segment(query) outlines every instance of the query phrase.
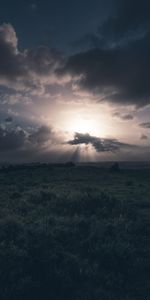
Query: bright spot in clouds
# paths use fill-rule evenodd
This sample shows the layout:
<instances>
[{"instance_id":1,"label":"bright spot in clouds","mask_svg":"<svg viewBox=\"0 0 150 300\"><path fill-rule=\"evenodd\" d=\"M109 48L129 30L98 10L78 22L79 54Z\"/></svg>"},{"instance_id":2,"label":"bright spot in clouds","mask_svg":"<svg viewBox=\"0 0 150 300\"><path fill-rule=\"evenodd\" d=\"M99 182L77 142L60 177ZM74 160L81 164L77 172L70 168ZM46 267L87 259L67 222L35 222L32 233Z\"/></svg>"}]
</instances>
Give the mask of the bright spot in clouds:
<instances>
[{"instance_id":1,"label":"bright spot in clouds","mask_svg":"<svg viewBox=\"0 0 150 300\"><path fill-rule=\"evenodd\" d=\"M97 130L97 125L95 121L94 123L94 121L90 119L79 118L75 120L72 123L72 130L73 132L84 133L90 133L94 134Z\"/></svg>"},{"instance_id":2,"label":"bright spot in clouds","mask_svg":"<svg viewBox=\"0 0 150 300\"><path fill-rule=\"evenodd\" d=\"M75 106L71 105L67 107L65 111L64 110L64 109L57 106L57 110L53 113L53 119L49 121L54 125L54 127L61 131L66 133L70 136L67 138L71 138L73 134L77 132L80 133L84 133L82 134L88 133L91 135L101 137L105 137L109 135L112 135L112 129L113 127L110 120L108 115L107 112L103 112L103 113L93 106L88 107L84 108L81 104L80 108ZM47 119L49 118L48 114L50 109L51 112L51 108L47 111Z\"/></svg>"}]
</instances>

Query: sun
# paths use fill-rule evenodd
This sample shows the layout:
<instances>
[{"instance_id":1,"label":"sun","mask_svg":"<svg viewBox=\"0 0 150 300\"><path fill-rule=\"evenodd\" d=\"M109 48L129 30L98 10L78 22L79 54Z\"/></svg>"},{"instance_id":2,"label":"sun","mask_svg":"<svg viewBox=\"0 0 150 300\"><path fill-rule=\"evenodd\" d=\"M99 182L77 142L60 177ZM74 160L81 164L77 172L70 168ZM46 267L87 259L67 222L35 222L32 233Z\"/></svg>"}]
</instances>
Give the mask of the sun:
<instances>
[{"instance_id":1,"label":"sun","mask_svg":"<svg viewBox=\"0 0 150 300\"><path fill-rule=\"evenodd\" d=\"M74 121L72 125L72 128L71 128L73 132L83 133L83 134L87 133L94 134L97 128L96 122L94 122L94 121L90 119L79 118L75 120Z\"/></svg>"},{"instance_id":2,"label":"sun","mask_svg":"<svg viewBox=\"0 0 150 300\"><path fill-rule=\"evenodd\" d=\"M70 111L72 112L67 113L59 118L57 123L59 126L59 130L63 131L71 137L76 133L87 134L87 133L91 135L91 136L104 137L106 136L107 128L107 121L104 115L98 115L100 114L93 112L95 113L89 111L86 113L82 113L84 114L74 111Z\"/></svg>"}]
</instances>

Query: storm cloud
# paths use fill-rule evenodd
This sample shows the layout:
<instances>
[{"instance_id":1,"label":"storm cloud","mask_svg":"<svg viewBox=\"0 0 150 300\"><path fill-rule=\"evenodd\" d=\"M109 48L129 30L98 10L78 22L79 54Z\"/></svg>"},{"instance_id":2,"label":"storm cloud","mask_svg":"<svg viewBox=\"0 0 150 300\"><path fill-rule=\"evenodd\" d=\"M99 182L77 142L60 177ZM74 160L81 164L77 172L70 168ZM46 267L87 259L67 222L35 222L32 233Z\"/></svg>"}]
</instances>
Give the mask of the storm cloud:
<instances>
[{"instance_id":1,"label":"storm cloud","mask_svg":"<svg viewBox=\"0 0 150 300\"><path fill-rule=\"evenodd\" d=\"M78 53L69 57L64 67L58 70L58 74L61 76L68 74L72 75L73 84L80 90L84 90L99 95L99 101L103 101L122 104L120 105L128 105L133 104L139 107L144 106L150 103L150 86L149 82L150 72L150 34L147 34L146 36L123 47L117 46L114 48L109 49L97 48Z\"/></svg>"},{"instance_id":2,"label":"storm cloud","mask_svg":"<svg viewBox=\"0 0 150 300\"><path fill-rule=\"evenodd\" d=\"M110 45L114 43L127 43L132 39L138 39L149 31L150 27L150 22L149 13L150 5L149 0L142 0L144 1L138 0L137 1L131 0L124 0L122 1L116 0L113 1L115 7L114 12L110 15L108 17L104 22L100 24L98 28L98 32L101 38L103 38L103 44L106 40Z\"/></svg>"},{"instance_id":3,"label":"storm cloud","mask_svg":"<svg viewBox=\"0 0 150 300\"><path fill-rule=\"evenodd\" d=\"M118 151L123 148L129 148L133 146L123 143L120 142L116 139L98 138L100 137L91 136L91 135L87 133L88 134L79 133L75 133L74 139L67 142L70 145L78 145L82 144L87 145L91 144L97 152L114 152Z\"/></svg>"},{"instance_id":4,"label":"storm cloud","mask_svg":"<svg viewBox=\"0 0 150 300\"><path fill-rule=\"evenodd\" d=\"M42 126L38 128L33 130L32 133L29 132L18 126L17 127L13 127L5 126L1 124L0 129L0 151L9 151L21 149L27 150L29 149L33 149L37 151L42 150L44 146L45 146L47 142L52 143L56 140L56 135L49 126Z\"/></svg>"},{"instance_id":5,"label":"storm cloud","mask_svg":"<svg viewBox=\"0 0 150 300\"><path fill-rule=\"evenodd\" d=\"M69 158L72 159L73 151L69 151L71 150L63 144L63 136L58 131L54 131L51 127L44 125L28 130L28 129L25 130L19 126L10 126L6 123L0 123L0 161L3 162L21 163L26 162L53 162L58 161L63 162L68 160Z\"/></svg>"},{"instance_id":6,"label":"storm cloud","mask_svg":"<svg viewBox=\"0 0 150 300\"><path fill-rule=\"evenodd\" d=\"M20 128L9 129L1 127L0 128L0 151L10 151L20 149L24 146L26 139L26 135L25 131Z\"/></svg>"},{"instance_id":7,"label":"storm cloud","mask_svg":"<svg viewBox=\"0 0 150 300\"><path fill-rule=\"evenodd\" d=\"M83 51L79 51L71 55L62 55L61 51L43 45L20 51L18 47L18 39L15 30L11 24L4 24L0 26L0 84L8 87L12 87L18 90L29 91L37 91L51 85L57 85L60 81L65 82L69 81L72 86L73 93L76 91L81 92L86 91L90 94L96 95L97 101L104 102L117 103L123 105L134 105L137 107L142 107L150 104L150 86L149 82L150 72L150 24L146 10L146 5L143 9L139 19L140 5L138 1L133 11L132 2L130 7L128 0L127 3L123 2L121 6L116 2L118 8L115 15L108 17L98 29L98 33L100 42ZM126 36L126 42L117 42L122 36ZM117 25L120 21L121 26L114 25L110 26L112 22ZM129 15L129 19L127 23L127 15ZM148 1L144 0L146 4L148 5ZM132 31L132 39L130 36ZM105 40L109 41L106 44ZM135 16L133 15L134 10Z\"/></svg>"},{"instance_id":8,"label":"storm cloud","mask_svg":"<svg viewBox=\"0 0 150 300\"><path fill-rule=\"evenodd\" d=\"M51 81L51 76L54 77L54 70L61 64L62 58L61 54L58 50L50 48L46 46L38 46L34 48L19 51L18 46L18 39L15 30L11 24L4 23L0 27L0 84L8 87L10 85L14 88L20 89L21 90L25 88L29 90L38 89L40 85Z\"/></svg>"},{"instance_id":9,"label":"storm cloud","mask_svg":"<svg viewBox=\"0 0 150 300\"><path fill-rule=\"evenodd\" d=\"M80 39L78 46L82 49L68 58L64 67L58 70L57 73L61 76L68 74L72 76L72 82L78 92L85 90L99 97L99 101L103 102L103 101L125 105L134 105L137 107L142 107L150 104L150 86L149 82L150 74L150 13L150 4L148 0L140 1L135 1L131 0L123 1L113 0L114 8L111 14L106 18L100 22L97 31L87 34ZM84 51L82 46L85 43Z\"/></svg>"},{"instance_id":10,"label":"storm cloud","mask_svg":"<svg viewBox=\"0 0 150 300\"><path fill-rule=\"evenodd\" d=\"M43 145L45 142L50 141L53 135L52 129L50 127L46 126L42 126L38 128L36 132L35 130L32 134L30 134L28 138L31 143L37 145L35 144L39 145Z\"/></svg>"},{"instance_id":11,"label":"storm cloud","mask_svg":"<svg viewBox=\"0 0 150 300\"><path fill-rule=\"evenodd\" d=\"M150 129L150 122L146 122L138 124L141 125L139 126L147 129Z\"/></svg>"},{"instance_id":12,"label":"storm cloud","mask_svg":"<svg viewBox=\"0 0 150 300\"><path fill-rule=\"evenodd\" d=\"M142 134L140 138L142 139L140 140L147 140L148 138L148 136L144 134Z\"/></svg>"},{"instance_id":13,"label":"storm cloud","mask_svg":"<svg viewBox=\"0 0 150 300\"><path fill-rule=\"evenodd\" d=\"M125 121L132 120L134 119L134 116L131 114L130 113L122 114L118 112L115 112L113 115L113 116Z\"/></svg>"}]
</instances>

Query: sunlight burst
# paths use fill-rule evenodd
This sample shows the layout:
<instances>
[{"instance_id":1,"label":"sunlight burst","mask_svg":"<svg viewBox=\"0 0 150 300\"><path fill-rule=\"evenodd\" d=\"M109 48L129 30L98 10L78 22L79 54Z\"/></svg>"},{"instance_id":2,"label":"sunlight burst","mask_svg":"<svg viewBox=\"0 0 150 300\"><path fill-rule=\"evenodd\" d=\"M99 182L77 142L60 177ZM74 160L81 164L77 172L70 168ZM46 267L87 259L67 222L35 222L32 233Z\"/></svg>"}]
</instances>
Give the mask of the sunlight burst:
<instances>
[{"instance_id":1,"label":"sunlight burst","mask_svg":"<svg viewBox=\"0 0 150 300\"><path fill-rule=\"evenodd\" d=\"M92 121L94 120L88 119L80 118L76 120L75 120L72 125L72 131L75 132L84 133L88 133L95 134L97 130L97 126L96 122Z\"/></svg>"}]
</instances>

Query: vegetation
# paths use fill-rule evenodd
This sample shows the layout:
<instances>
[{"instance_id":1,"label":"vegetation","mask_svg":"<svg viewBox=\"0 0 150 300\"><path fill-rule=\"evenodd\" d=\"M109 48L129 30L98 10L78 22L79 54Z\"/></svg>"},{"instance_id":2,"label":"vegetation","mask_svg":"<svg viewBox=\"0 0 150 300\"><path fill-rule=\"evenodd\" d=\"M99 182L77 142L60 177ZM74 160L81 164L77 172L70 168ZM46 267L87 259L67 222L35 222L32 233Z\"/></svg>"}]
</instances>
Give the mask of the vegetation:
<instances>
[{"instance_id":1,"label":"vegetation","mask_svg":"<svg viewBox=\"0 0 150 300\"><path fill-rule=\"evenodd\" d=\"M150 170L128 170L113 172L94 167L76 167L70 164L59 167L55 166L13 167L1 170L0 175L0 300L45 300L49 299L57 300L150 300L150 286L149 282L150 268Z\"/></svg>"}]
</instances>

